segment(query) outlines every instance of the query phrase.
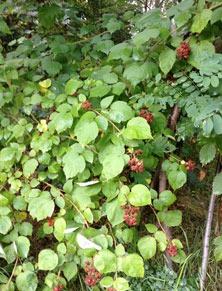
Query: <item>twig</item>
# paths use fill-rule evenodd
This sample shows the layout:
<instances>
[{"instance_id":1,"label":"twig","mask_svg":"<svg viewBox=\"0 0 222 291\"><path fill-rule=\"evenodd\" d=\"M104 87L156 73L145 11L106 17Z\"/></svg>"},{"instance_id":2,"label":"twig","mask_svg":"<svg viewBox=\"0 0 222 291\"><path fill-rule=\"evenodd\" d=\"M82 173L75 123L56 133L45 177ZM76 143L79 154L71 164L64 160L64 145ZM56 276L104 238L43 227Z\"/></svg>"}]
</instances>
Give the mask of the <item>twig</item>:
<instances>
[{"instance_id":1,"label":"twig","mask_svg":"<svg viewBox=\"0 0 222 291\"><path fill-rule=\"evenodd\" d=\"M207 220L205 234L203 246L203 256L201 268L200 288L200 291L204 291L205 290L205 286L207 269L208 256L209 250L209 246L211 231L212 222L214 209L215 201L216 197L212 189L209 207L208 211L208 215ZM219 156L217 165L216 174L217 174L220 172L221 168L220 160L220 156Z\"/></svg>"},{"instance_id":2,"label":"twig","mask_svg":"<svg viewBox=\"0 0 222 291\"><path fill-rule=\"evenodd\" d=\"M62 136L57 136L60 137L65 138L75 141L79 141L75 138L73 138L69 136L61 135ZM86 145L87 148L97 154L99 154L97 151L90 147L91 146Z\"/></svg>"},{"instance_id":3,"label":"twig","mask_svg":"<svg viewBox=\"0 0 222 291\"><path fill-rule=\"evenodd\" d=\"M91 109L91 111L92 111L99 115L100 116L104 117L104 119L105 117L107 121L120 133L121 132L119 128L110 120L106 117L104 116L96 110L95 109Z\"/></svg>"},{"instance_id":4,"label":"twig","mask_svg":"<svg viewBox=\"0 0 222 291\"><path fill-rule=\"evenodd\" d=\"M160 171L159 182L159 194L167 189L167 182L166 173L162 170ZM173 240L172 239L171 233L169 227L168 228L164 222L163 221L162 225L165 233L169 241ZM172 269L174 269L174 265L172 260L167 252L165 252L167 263L168 266Z\"/></svg>"},{"instance_id":5,"label":"twig","mask_svg":"<svg viewBox=\"0 0 222 291\"><path fill-rule=\"evenodd\" d=\"M88 228L89 226L84 216L78 208L69 198L65 196L62 192L64 192L64 191L47 182L45 181L39 181L49 186L50 187L54 188L58 190L59 190L61 196L66 200L73 206L83 219L84 221L84 223Z\"/></svg>"},{"instance_id":6,"label":"twig","mask_svg":"<svg viewBox=\"0 0 222 291\"><path fill-rule=\"evenodd\" d=\"M18 262L18 257L19 259L18 255L16 258L16 262L15 263L10 277L7 283L6 287L6 291L8 290L10 283L14 275L15 270Z\"/></svg>"},{"instance_id":7,"label":"twig","mask_svg":"<svg viewBox=\"0 0 222 291\"><path fill-rule=\"evenodd\" d=\"M176 104L173 109L173 112L170 118L169 124L169 128L173 131L175 131L178 118L179 118L179 108L178 104Z\"/></svg>"},{"instance_id":8,"label":"twig","mask_svg":"<svg viewBox=\"0 0 222 291\"><path fill-rule=\"evenodd\" d=\"M222 6L222 3L218 3L220 4L217 4L213 6L212 6L208 9L212 10L220 6Z\"/></svg>"}]
</instances>

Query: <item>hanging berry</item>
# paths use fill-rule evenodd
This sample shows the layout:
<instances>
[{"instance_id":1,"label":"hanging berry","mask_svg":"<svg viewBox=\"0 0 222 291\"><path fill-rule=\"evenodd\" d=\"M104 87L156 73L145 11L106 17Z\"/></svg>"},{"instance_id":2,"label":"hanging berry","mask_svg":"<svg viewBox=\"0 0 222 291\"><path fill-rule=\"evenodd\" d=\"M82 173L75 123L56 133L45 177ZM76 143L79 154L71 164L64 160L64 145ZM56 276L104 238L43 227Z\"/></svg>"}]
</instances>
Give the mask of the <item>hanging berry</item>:
<instances>
[{"instance_id":1,"label":"hanging berry","mask_svg":"<svg viewBox=\"0 0 222 291\"><path fill-rule=\"evenodd\" d=\"M149 111L147 110L148 108L147 106L143 106L144 111L143 109L139 114L139 116L145 119L146 119L148 124L151 124L153 120L153 116L151 112L147 112Z\"/></svg>"},{"instance_id":2,"label":"hanging berry","mask_svg":"<svg viewBox=\"0 0 222 291\"><path fill-rule=\"evenodd\" d=\"M181 42L180 43L181 46L177 48L177 53L178 51L177 58L182 58L187 59L190 53L191 53L191 50L189 44L190 43L184 42L183 41Z\"/></svg>"},{"instance_id":3,"label":"hanging berry","mask_svg":"<svg viewBox=\"0 0 222 291\"><path fill-rule=\"evenodd\" d=\"M190 171L194 170L195 166L196 166L194 162L191 160L190 159L187 163L186 161L184 165L188 171Z\"/></svg>"},{"instance_id":4,"label":"hanging berry","mask_svg":"<svg viewBox=\"0 0 222 291\"><path fill-rule=\"evenodd\" d=\"M85 283L86 285L91 287L95 286L98 279L102 278L102 275L98 272L94 266L91 266L90 268L90 263L91 262L87 261L85 263L86 267L85 265L85 271L87 274L87 276L85 278Z\"/></svg>"},{"instance_id":5,"label":"hanging berry","mask_svg":"<svg viewBox=\"0 0 222 291\"><path fill-rule=\"evenodd\" d=\"M85 110L89 110L87 109L91 108L92 104L88 102L90 101L87 100L86 101L82 103L84 111Z\"/></svg>"},{"instance_id":6,"label":"hanging berry","mask_svg":"<svg viewBox=\"0 0 222 291\"><path fill-rule=\"evenodd\" d=\"M143 161L136 158L132 158L128 163L128 164L130 167L131 171L139 172L143 172L144 168L143 163Z\"/></svg>"},{"instance_id":7,"label":"hanging berry","mask_svg":"<svg viewBox=\"0 0 222 291\"><path fill-rule=\"evenodd\" d=\"M177 246L175 245L174 245L167 247L166 250L170 257L171 256L173 257L177 255Z\"/></svg>"},{"instance_id":8,"label":"hanging berry","mask_svg":"<svg viewBox=\"0 0 222 291\"><path fill-rule=\"evenodd\" d=\"M54 221L53 220L52 221L53 217L48 217L46 218L48 226L53 226L54 225Z\"/></svg>"},{"instance_id":9,"label":"hanging berry","mask_svg":"<svg viewBox=\"0 0 222 291\"><path fill-rule=\"evenodd\" d=\"M125 210L123 218L127 225L131 226L135 226L136 224L136 220L138 216L139 207L135 207L129 204L125 205L124 205L120 208L125 209Z\"/></svg>"}]
</instances>

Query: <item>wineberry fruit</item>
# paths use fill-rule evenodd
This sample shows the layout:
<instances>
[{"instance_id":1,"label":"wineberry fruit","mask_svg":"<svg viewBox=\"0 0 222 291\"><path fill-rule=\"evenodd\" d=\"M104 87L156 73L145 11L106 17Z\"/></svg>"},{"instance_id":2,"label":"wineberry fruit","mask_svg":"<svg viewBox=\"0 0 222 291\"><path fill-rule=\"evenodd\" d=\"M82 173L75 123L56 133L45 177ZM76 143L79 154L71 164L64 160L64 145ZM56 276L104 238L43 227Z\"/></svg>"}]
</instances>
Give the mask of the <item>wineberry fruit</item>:
<instances>
[{"instance_id":1,"label":"wineberry fruit","mask_svg":"<svg viewBox=\"0 0 222 291\"><path fill-rule=\"evenodd\" d=\"M183 42L180 42L180 47L177 48L177 58L182 58L187 59L190 53L191 53L191 49L190 48L189 43L185 42L181 41Z\"/></svg>"},{"instance_id":2,"label":"wineberry fruit","mask_svg":"<svg viewBox=\"0 0 222 291\"><path fill-rule=\"evenodd\" d=\"M128 205L124 205L120 207L123 209L126 209L124 213L124 214L123 218L127 225L131 226L135 226L136 224L136 219L138 215L139 207L135 207L129 204Z\"/></svg>"},{"instance_id":3,"label":"wineberry fruit","mask_svg":"<svg viewBox=\"0 0 222 291\"><path fill-rule=\"evenodd\" d=\"M84 110L88 110L92 105L91 102L90 104L88 100L86 100L86 101L82 103L83 107Z\"/></svg>"},{"instance_id":4,"label":"wineberry fruit","mask_svg":"<svg viewBox=\"0 0 222 291\"><path fill-rule=\"evenodd\" d=\"M85 278L85 283L86 285L91 287L95 286L98 279L102 278L102 275L98 272L94 266L93 265L90 269L89 267L90 263L91 262L87 261L86 260L85 265L86 263L85 270L87 274L87 276Z\"/></svg>"},{"instance_id":5,"label":"wineberry fruit","mask_svg":"<svg viewBox=\"0 0 222 291\"><path fill-rule=\"evenodd\" d=\"M173 257L177 255L177 246L175 245L174 245L167 247L166 250L170 257L171 256Z\"/></svg>"}]
</instances>

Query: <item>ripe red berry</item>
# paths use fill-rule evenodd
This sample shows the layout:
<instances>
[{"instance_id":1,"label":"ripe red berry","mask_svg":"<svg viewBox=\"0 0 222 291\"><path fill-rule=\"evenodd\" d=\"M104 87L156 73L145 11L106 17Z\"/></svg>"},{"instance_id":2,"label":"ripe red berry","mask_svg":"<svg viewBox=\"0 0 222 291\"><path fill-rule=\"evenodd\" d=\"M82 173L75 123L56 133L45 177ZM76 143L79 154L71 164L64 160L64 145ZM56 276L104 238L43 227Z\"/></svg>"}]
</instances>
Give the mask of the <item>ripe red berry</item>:
<instances>
[{"instance_id":1,"label":"ripe red berry","mask_svg":"<svg viewBox=\"0 0 222 291\"><path fill-rule=\"evenodd\" d=\"M82 103L83 107L84 110L88 110L92 105L91 102L90 104L88 100L86 100L86 101Z\"/></svg>"}]
</instances>

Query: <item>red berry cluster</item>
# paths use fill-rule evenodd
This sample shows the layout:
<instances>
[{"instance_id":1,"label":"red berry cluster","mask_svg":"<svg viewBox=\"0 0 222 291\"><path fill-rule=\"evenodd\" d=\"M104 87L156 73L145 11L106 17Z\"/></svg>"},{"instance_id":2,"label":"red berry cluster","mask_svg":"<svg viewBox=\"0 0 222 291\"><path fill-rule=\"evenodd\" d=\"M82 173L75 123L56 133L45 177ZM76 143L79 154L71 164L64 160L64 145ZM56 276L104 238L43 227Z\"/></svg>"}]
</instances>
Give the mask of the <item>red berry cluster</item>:
<instances>
[{"instance_id":1,"label":"red berry cluster","mask_svg":"<svg viewBox=\"0 0 222 291\"><path fill-rule=\"evenodd\" d=\"M184 165L188 171L192 171L195 167L195 163L191 160L189 160L189 161L184 164Z\"/></svg>"},{"instance_id":2,"label":"red berry cluster","mask_svg":"<svg viewBox=\"0 0 222 291\"><path fill-rule=\"evenodd\" d=\"M174 245L167 247L166 250L170 257L171 256L173 257L177 255L177 246L175 245Z\"/></svg>"},{"instance_id":3,"label":"red berry cluster","mask_svg":"<svg viewBox=\"0 0 222 291\"><path fill-rule=\"evenodd\" d=\"M53 217L48 217L46 218L48 226L53 226L54 224Z\"/></svg>"},{"instance_id":4,"label":"red berry cluster","mask_svg":"<svg viewBox=\"0 0 222 291\"><path fill-rule=\"evenodd\" d=\"M120 207L125 210L123 218L127 225L131 226L135 226L136 224L136 219L138 215L139 207L135 207L131 205L124 205Z\"/></svg>"},{"instance_id":5,"label":"red berry cluster","mask_svg":"<svg viewBox=\"0 0 222 291\"><path fill-rule=\"evenodd\" d=\"M181 46L177 48L177 52L178 52L177 56L178 58L182 58L187 59L189 54L191 53L191 50L189 44L190 43L184 42L183 41L181 42L180 43Z\"/></svg>"},{"instance_id":6,"label":"red berry cluster","mask_svg":"<svg viewBox=\"0 0 222 291\"><path fill-rule=\"evenodd\" d=\"M130 167L131 171L139 172L143 172L144 168L143 163L143 161L136 158L132 158L128 163L128 164Z\"/></svg>"},{"instance_id":7,"label":"red berry cluster","mask_svg":"<svg viewBox=\"0 0 222 291\"><path fill-rule=\"evenodd\" d=\"M117 291L117 289L111 288L110 288L106 291Z\"/></svg>"},{"instance_id":8,"label":"red berry cluster","mask_svg":"<svg viewBox=\"0 0 222 291\"><path fill-rule=\"evenodd\" d=\"M142 155L143 153L143 151L141 150L137 150L133 153L136 155Z\"/></svg>"},{"instance_id":9,"label":"red berry cluster","mask_svg":"<svg viewBox=\"0 0 222 291\"><path fill-rule=\"evenodd\" d=\"M88 100L86 100L86 101L82 103L83 107L84 110L88 110L92 105L91 102L90 104Z\"/></svg>"},{"instance_id":10,"label":"red berry cluster","mask_svg":"<svg viewBox=\"0 0 222 291\"><path fill-rule=\"evenodd\" d=\"M153 120L153 116L152 113L147 111L148 107L147 106L143 106L143 110L139 113L139 116L142 117L147 120L148 124L151 124Z\"/></svg>"},{"instance_id":11,"label":"red berry cluster","mask_svg":"<svg viewBox=\"0 0 222 291\"><path fill-rule=\"evenodd\" d=\"M62 291L63 287L63 284L60 284L60 285L53 287L53 289L51 290L56 291Z\"/></svg>"},{"instance_id":12,"label":"red berry cluster","mask_svg":"<svg viewBox=\"0 0 222 291\"><path fill-rule=\"evenodd\" d=\"M87 261L84 263L86 264L85 269L85 273L86 271L87 275L85 279L85 284L88 286L95 286L95 285L97 281L97 279L103 278L102 277L102 275L98 272L94 266L90 267L92 268L89 267L90 263L91 262Z\"/></svg>"},{"instance_id":13,"label":"red berry cluster","mask_svg":"<svg viewBox=\"0 0 222 291\"><path fill-rule=\"evenodd\" d=\"M76 92L72 94L74 95L72 96L77 97L78 95L78 93Z\"/></svg>"}]
</instances>

